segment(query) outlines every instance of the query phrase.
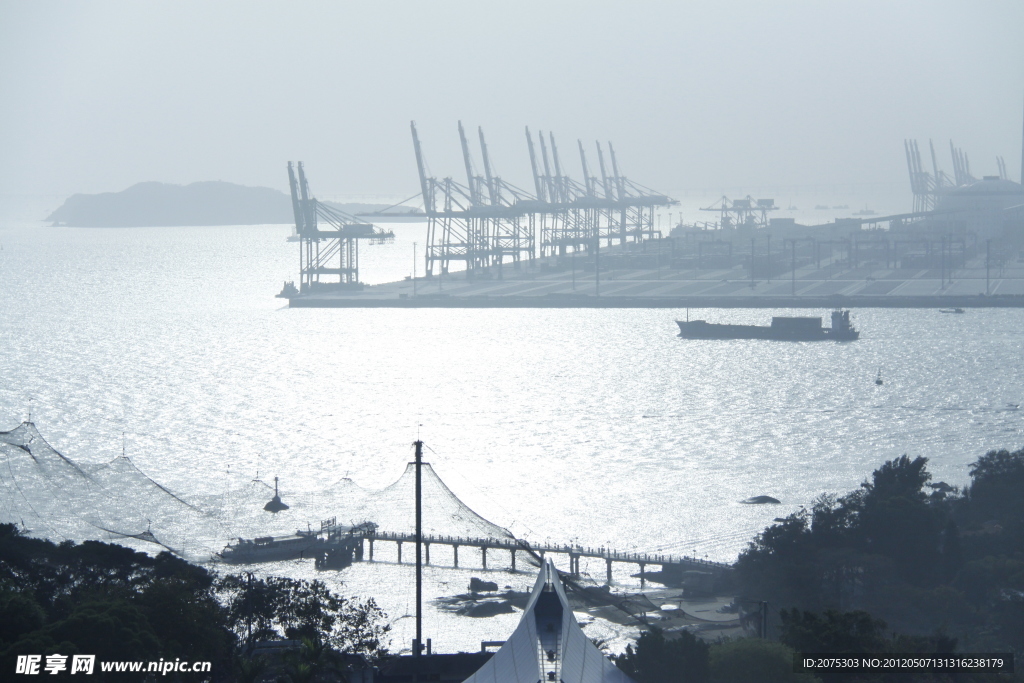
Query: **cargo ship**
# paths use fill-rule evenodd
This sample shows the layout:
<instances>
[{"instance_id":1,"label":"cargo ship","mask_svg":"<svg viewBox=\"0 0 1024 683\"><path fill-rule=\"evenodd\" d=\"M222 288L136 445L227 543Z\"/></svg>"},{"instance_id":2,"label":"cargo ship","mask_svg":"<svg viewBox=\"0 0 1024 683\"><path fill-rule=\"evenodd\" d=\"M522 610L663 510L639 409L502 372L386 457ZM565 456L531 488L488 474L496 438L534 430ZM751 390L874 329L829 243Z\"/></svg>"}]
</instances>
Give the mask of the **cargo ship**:
<instances>
[{"instance_id":1,"label":"cargo ship","mask_svg":"<svg viewBox=\"0 0 1024 683\"><path fill-rule=\"evenodd\" d=\"M772 317L771 326L740 325L709 323L703 320L688 321L677 321L680 331L680 337L688 339L759 339L789 341L851 341L859 338L859 333L850 322L850 312L846 310L836 310L831 313L831 328L822 327L822 317Z\"/></svg>"}]
</instances>

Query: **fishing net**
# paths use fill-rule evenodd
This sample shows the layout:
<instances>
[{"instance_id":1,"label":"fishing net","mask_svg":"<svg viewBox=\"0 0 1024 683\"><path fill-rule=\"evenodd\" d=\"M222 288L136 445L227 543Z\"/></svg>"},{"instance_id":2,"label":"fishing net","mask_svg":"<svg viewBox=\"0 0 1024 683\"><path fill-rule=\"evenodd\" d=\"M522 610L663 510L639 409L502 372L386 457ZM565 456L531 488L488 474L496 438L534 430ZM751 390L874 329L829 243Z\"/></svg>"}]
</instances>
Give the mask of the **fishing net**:
<instances>
[{"instance_id":1,"label":"fishing net","mask_svg":"<svg viewBox=\"0 0 1024 683\"><path fill-rule=\"evenodd\" d=\"M275 492L274 486L257 479L238 489L189 501L150 478L124 455L102 465L82 467L48 445L32 423L24 423L13 430L0 433L0 523L13 523L34 536L56 540L119 540L128 545L156 544L194 561L209 560L233 539L289 534L299 530L319 531L321 520L334 518L340 526L372 522L383 532L413 534L415 527L415 467L411 462L398 481L379 491L365 490L346 477L320 490L281 493L289 508L273 514L263 509ZM429 464L422 465L423 528L426 535L471 538L513 538L509 531L484 519L467 506L443 483Z\"/></svg>"},{"instance_id":2,"label":"fishing net","mask_svg":"<svg viewBox=\"0 0 1024 683\"><path fill-rule=\"evenodd\" d=\"M10 432L0 433L0 449L4 457L0 465L0 477L5 493L4 500L0 507L5 521L20 523L22 527L43 536L70 539L94 536L102 519L95 514L100 505L104 491L83 469L59 453L44 441L31 423L25 423ZM134 533L140 533L146 529L143 523L139 529L136 519Z\"/></svg>"},{"instance_id":3,"label":"fishing net","mask_svg":"<svg viewBox=\"0 0 1024 683\"><path fill-rule=\"evenodd\" d=\"M57 451L43 439L32 423L25 423L10 432L0 432L0 488L4 495L0 505L0 522L14 523L33 535L59 540L108 539L112 537L132 538L173 548L185 555L191 543L183 537L182 531L194 526L204 513L144 475L127 457L119 457L104 465L83 468Z\"/></svg>"},{"instance_id":4,"label":"fishing net","mask_svg":"<svg viewBox=\"0 0 1024 683\"><path fill-rule=\"evenodd\" d=\"M447 535L465 538L514 538L509 531L483 518L466 505L447 487L428 463L421 465L422 511L423 534L435 536ZM415 533L415 463L409 463L404 473L396 482L369 497L359 511L360 518L376 523L380 530L406 534Z\"/></svg>"}]
</instances>

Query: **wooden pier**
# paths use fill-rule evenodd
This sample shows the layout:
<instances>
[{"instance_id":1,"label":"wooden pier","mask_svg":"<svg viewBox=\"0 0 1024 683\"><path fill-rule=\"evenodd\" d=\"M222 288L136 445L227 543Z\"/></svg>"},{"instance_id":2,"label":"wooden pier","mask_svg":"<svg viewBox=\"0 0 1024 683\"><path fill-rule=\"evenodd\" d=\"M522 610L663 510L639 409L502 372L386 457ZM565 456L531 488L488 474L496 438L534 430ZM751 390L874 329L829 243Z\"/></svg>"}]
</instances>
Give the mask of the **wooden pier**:
<instances>
[{"instance_id":1,"label":"wooden pier","mask_svg":"<svg viewBox=\"0 0 1024 683\"><path fill-rule=\"evenodd\" d=\"M422 539L425 564L430 565L430 545L444 545L453 548L454 567L459 567L459 547L466 547L480 549L481 569L488 569L487 560L488 550L505 551L510 553L511 568L515 571L517 551L542 557L550 553L565 554L569 560L569 573L574 576L580 576L580 557L604 559L606 565L606 582L611 584L613 562L639 565L641 584L645 582L647 567L651 565L659 566L663 572L681 573L689 569L712 574L719 574L732 570L731 565L703 560L695 557L618 551L610 548L602 547L594 548L580 545L534 544L517 539L474 538L424 535ZM415 534L392 532L377 530L361 535L368 548L358 557L368 561L374 561L374 544L378 542L396 543L398 563L402 564L402 545L408 543L413 545L417 541Z\"/></svg>"}]
</instances>

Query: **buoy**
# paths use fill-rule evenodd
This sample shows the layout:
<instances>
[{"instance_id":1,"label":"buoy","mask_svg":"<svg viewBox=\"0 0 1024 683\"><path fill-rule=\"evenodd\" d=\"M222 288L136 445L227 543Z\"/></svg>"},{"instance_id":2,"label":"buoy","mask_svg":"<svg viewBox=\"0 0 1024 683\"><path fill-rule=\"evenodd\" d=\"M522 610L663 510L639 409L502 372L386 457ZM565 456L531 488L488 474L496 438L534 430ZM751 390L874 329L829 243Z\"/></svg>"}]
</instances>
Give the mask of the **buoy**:
<instances>
[{"instance_id":1,"label":"buoy","mask_svg":"<svg viewBox=\"0 0 1024 683\"><path fill-rule=\"evenodd\" d=\"M272 499L264 506L264 510L274 513L284 510L289 509L289 506L283 503L280 498L278 492L278 477L275 477L275 493Z\"/></svg>"}]
</instances>

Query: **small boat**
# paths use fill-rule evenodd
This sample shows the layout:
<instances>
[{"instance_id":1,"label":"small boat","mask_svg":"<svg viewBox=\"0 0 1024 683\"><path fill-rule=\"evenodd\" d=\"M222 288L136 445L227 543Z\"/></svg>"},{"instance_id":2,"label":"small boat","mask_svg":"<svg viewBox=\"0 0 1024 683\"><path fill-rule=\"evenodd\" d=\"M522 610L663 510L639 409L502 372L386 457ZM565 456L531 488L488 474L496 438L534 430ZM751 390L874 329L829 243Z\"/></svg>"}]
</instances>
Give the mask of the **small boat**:
<instances>
[{"instance_id":1,"label":"small boat","mask_svg":"<svg viewBox=\"0 0 1024 683\"><path fill-rule=\"evenodd\" d=\"M295 286L293 281L285 281L281 292L276 295L276 298L290 298L297 297L299 294L299 290Z\"/></svg>"},{"instance_id":2,"label":"small boat","mask_svg":"<svg viewBox=\"0 0 1024 683\"><path fill-rule=\"evenodd\" d=\"M875 384L879 386L883 385L884 383L882 378L880 369L879 369L875 380Z\"/></svg>"},{"instance_id":3,"label":"small boat","mask_svg":"<svg viewBox=\"0 0 1024 683\"><path fill-rule=\"evenodd\" d=\"M939 313L958 314L962 314L966 311L962 308L956 307L958 308L953 308L939 309Z\"/></svg>"}]
</instances>

